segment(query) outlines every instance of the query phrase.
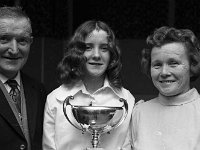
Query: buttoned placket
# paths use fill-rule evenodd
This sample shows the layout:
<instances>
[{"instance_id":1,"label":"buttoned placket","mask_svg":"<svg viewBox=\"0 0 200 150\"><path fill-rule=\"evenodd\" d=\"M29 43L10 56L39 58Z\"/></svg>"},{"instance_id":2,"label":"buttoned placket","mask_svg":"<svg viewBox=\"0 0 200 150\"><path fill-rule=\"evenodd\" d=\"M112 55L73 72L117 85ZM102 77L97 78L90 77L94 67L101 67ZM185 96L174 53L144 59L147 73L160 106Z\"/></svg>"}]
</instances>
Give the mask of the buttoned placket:
<instances>
[{"instance_id":1,"label":"buttoned placket","mask_svg":"<svg viewBox=\"0 0 200 150\"><path fill-rule=\"evenodd\" d=\"M90 94L87 96L89 96L91 100L89 106L92 106L95 101L95 99L94 94Z\"/></svg>"},{"instance_id":2,"label":"buttoned placket","mask_svg":"<svg viewBox=\"0 0 200 150\"><path fill-rule=\"evenodd\" d=\"M91 94L89 94L89 95L91 99L90 106L92 106L96 101L95 95L99 94L97 93L105 89L105 87L103 87L99 89L98 90Z\"/></svg>"}]
</instances>

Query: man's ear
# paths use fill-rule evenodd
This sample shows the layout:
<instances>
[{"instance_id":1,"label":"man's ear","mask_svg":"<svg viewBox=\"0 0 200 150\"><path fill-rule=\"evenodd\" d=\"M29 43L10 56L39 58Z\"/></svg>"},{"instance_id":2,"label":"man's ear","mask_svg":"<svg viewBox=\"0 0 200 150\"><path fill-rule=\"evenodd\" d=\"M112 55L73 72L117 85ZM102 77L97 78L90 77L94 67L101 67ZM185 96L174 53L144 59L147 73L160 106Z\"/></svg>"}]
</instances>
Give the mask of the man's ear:
<instances>
[{"instance_id":1,"label":"man's ear","mask_svg":"<svg viewBox=\"0 0 200 150\"><path fill-rule=\"evenodd\" d=\"M33 36L31 36L30 39L30 44L34 43L33 42Z\"/></svg>"}]
</instances>

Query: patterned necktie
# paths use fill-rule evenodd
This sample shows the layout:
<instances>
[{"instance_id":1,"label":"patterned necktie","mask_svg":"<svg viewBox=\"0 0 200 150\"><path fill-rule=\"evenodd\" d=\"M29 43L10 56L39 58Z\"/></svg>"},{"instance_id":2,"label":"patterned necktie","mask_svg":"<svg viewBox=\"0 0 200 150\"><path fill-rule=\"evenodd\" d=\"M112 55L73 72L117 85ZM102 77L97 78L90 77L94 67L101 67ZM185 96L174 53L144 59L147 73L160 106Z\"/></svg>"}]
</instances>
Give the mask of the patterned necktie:
<instances>
[{"instance_id":1,"label":"patterned necktie","mask_svg":"<svg viewBox=\"0 0 200 150\"><path fill-rule=\"evenodd\" d=\"M21 113L21 99L20 92L18 88L18 82L17 84L16 80L12 80L10 79L6 82L11 88L11 89L9 93L12 99L16 106L19 113Z\"/></svg>"}]
</instances>

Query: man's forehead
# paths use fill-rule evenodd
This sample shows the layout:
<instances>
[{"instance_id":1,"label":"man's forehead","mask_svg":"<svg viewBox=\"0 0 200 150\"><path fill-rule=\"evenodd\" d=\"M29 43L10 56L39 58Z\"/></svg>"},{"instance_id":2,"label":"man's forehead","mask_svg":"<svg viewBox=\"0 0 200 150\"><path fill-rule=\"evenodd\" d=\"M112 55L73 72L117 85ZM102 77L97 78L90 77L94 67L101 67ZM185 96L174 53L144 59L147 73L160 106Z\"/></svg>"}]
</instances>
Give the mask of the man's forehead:
<instances>
[{"instance_id":1,"label":"man's forehead","mask_svg":"<svg viewBox=\"0 0 200 150\"><path fill-rule=\"evenodd\" d=\"M25 18L5 18L1 19L0 17L0 34L7 34L11 33L16 34L31 34L32 32L31 26L29 21Z\"/></svg>"}]
</instances>

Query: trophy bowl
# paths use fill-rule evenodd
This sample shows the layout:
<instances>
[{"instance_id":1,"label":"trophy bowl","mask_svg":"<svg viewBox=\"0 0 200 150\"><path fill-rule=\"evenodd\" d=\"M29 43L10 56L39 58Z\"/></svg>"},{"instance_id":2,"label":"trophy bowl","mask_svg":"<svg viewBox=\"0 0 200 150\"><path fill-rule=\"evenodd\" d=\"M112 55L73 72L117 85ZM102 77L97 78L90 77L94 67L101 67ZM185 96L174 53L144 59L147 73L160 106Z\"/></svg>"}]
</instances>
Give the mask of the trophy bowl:
<instances>
[{"instance_id":1,"label":"trophy bowl","mask_svg":"<svg viewBox=\"0 0 200 150\"><path fill-rule=\"evenodd\" d=\"M125 119L127 115L128 109L128 105L125 99L120 98L119 101L123 103L122 107L99 106L85 106L71 105L69 101L74 99L74 96L70 96L65 99L65 100L63 104L63 111L66 118L74 127L80 130L82 130L83 133L88 132L92 135L92 141L91 141L93 148L97 148L99 143L100 135L104 133L109 132L115 128L117 128ZM72 123L72 119L71 121L68 113L71 113L77 123Z\"/></svg>"}]
</instances>

